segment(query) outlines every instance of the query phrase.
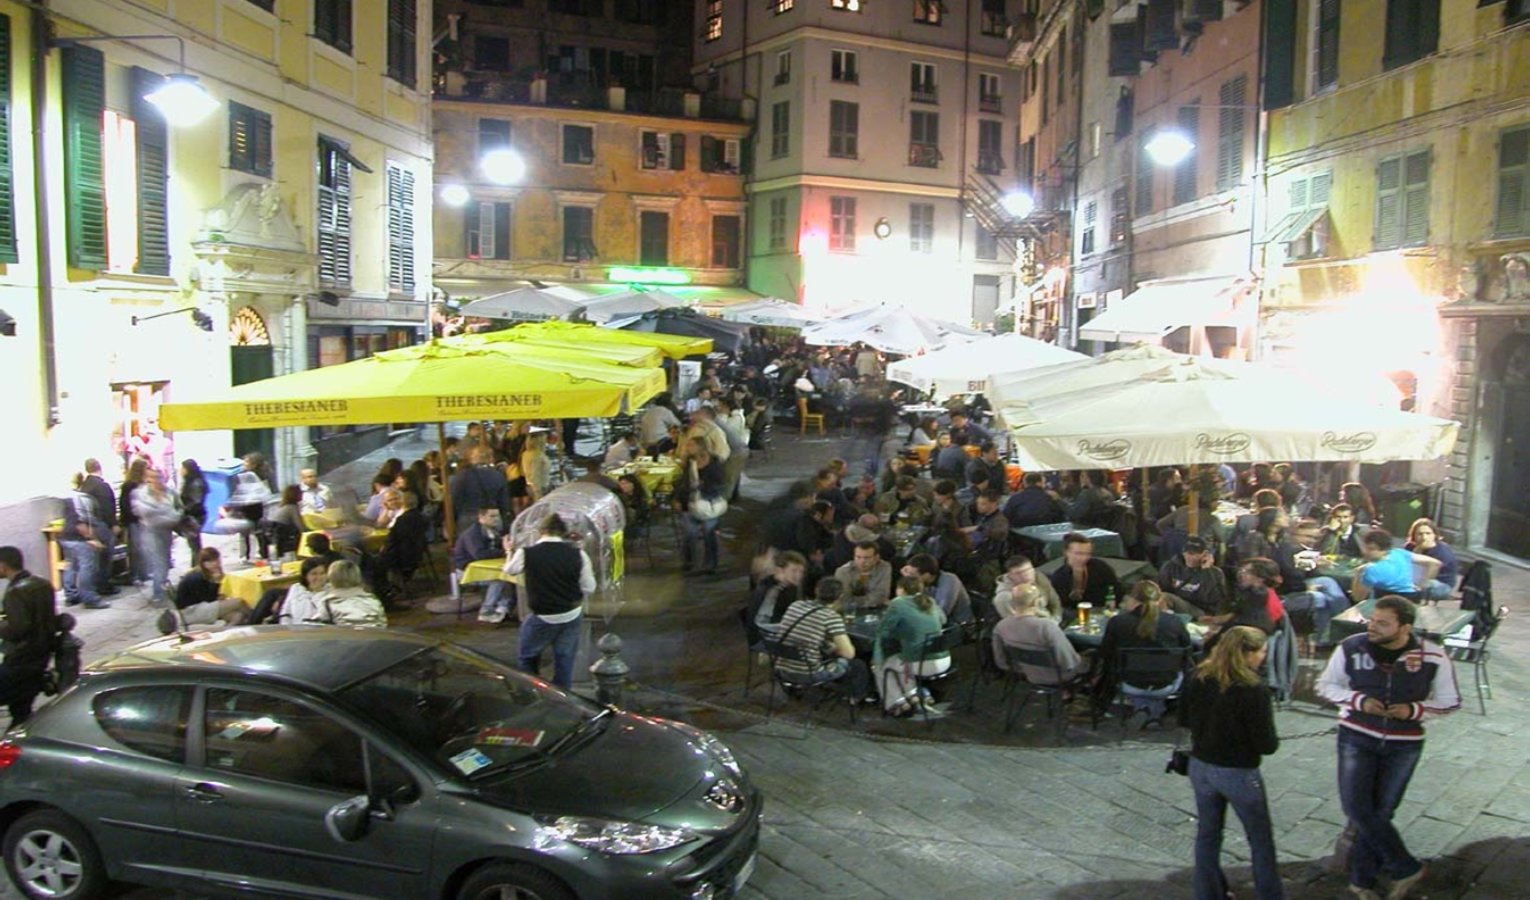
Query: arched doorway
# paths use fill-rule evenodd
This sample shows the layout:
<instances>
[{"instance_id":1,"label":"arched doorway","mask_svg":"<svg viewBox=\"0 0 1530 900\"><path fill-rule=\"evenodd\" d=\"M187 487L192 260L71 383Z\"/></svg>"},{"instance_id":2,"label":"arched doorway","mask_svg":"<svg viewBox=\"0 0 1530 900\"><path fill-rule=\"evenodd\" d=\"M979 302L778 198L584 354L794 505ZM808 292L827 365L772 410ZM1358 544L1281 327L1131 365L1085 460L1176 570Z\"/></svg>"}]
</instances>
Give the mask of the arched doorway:
<instances>
[{"instance_id":1,"label":"arched doorway","mask_svg":"<svg viewBox=\"0 0 1530 900\"><path fill-rule=\"evenodd\" d=\"M1507 338L1495 354L1489 371L1490 381L1486 384L1483 408L1492 427L1493 448L1491 501L1486 542L1489 547L1517 557L1530 558L1530 515L1524 504L1530 494L1530 334L1520 333Z\"/></svg>"},{"instance_id":2,"label":"arched doorway","mask_svg":"<svg viewBox=\"0 0 1530 900\"><path fill-rule=\"evenodd\" d=\"M234 386L272 377L274 373L274 356L272 343L264 320L258 311L249 306L244 306L235 311L230 320L229 334L231 357L231 382ZM275 432L271 429L239 429L234 431L234 454L240 458L251 452L261 452L274 469L276 464L275 453Z\"/></svg>"}]
</instances>

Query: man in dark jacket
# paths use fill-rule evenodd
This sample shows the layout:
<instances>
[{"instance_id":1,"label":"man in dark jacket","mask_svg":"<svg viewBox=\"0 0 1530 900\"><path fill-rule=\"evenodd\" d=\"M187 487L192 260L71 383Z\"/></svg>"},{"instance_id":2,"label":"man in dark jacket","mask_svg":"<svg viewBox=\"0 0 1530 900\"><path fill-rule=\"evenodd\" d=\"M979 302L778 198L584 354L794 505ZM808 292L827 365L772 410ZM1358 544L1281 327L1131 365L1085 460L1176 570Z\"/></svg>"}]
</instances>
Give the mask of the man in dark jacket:
<instances>
[{"instance_id":1,"label":"man in dark jacket","mask_svg":"<svg viewBox=\"0 0 1530 900\"><path fill-rule=\"evenodd\" d=\"M83 464L85 476L80 485L80 490L88 495L94 500L95 508L102 517L108 535L115 537L118 531L118 503L116 495L109 483L104 480L100 462L94 458L87 458ZM96 593L102 596L109 596L118 592L111 584L110 579L111 573L110 556L106 556L107 564L98 567L96 578Z\"/></svg>"},{"instance_id":2,"label":"man in dark jacket","mask_svg":"<svg viewBox=\"0 0 1530 900\"><path fill-rule=\"evenodd\" d=\"M482 560L500 558L504 556L502 521L498 510L492 509L479 510L477 523L460 534L451 552L451 566L460 575L470 563ZM501 624L508 615L509 600L506 596L507 581L499 580L487 581L485 597L478 616L479 621L491 624Z\"/></svg>"},{"instance_id":3,"label":"man in dark jacket","mask_svg":"<svg viewBox=\"0 0 1530 900\"><path fill-rule=\"evenodd\" d=\"M493 451L486 447L476 447L470 453L471 464L457 471L450 479L449 492L458 533L472 527L480 509L498 509L502 518L507 519L510 513L509 486L504 474L492 465Z\"/></svg>"},{"instance_id":4,"label":"man in dark jacket","mask_svg":"<svg viewBox=\"0 0 1530 900\"><path fill-rule=\"evenodd\" d=\"M23 556L16 546L0 546L0 586L4 587L4 619L0 623L0 646L5 656L0 665L0 702L8 706L12 726L22 723L30 716L35 697L41 692L57 629L53 591L50 585L25 570Z\"/></svg>"},{"instance_id":5,"label":"man in dark jacket","mask_svg":"<svg viewBox=\"0 0 1530 900\"><path fill-rule=\"evenodd\" d=\"M63 527L58 537L60 548L70 562L63 574L63 583L67 605L82 605L89 610L109 607L110 603L99 596L97 589L100 571L109 571L112 535L93 497L81 490L78 483L63 504Z\"/></svg>"},{"instance_id":6,"label":"man in dark jacket","mask_svg":"<svg viewBox=\"0 0 1530 900\"><path fill-rule=\"evenodd\" d=\"M1044 485L1043 476L1039 473L1027 473L1024 478L1022 489L1011 495L1006 502L1003 512L1011 527L1017 528L1056 523L1066 521L1066 516L1059 501Z\"/></svg>"}]
</instances>

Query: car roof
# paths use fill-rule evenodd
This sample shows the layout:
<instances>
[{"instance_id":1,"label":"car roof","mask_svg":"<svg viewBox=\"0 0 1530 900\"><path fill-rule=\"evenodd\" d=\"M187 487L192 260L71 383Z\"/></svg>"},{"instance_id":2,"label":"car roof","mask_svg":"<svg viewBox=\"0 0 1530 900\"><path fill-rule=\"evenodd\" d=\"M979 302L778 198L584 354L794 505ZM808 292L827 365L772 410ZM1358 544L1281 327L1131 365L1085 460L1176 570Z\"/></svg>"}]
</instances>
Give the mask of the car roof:
<instances>
[{"instance_id":1,"label":"car roof","mask_svg":"<svg viewBox=\"0 0 1530 900\"><path fill-rule=\"evenodd\" d=\"M140 644L94 662L85 671L103 674L145 669L203 669L220 673L281 677L329 692L372 675L441 642L391 630L345 628L323 625L241 627L214 632L190 632L172 635Z\"/></svg>"}]
</instances>

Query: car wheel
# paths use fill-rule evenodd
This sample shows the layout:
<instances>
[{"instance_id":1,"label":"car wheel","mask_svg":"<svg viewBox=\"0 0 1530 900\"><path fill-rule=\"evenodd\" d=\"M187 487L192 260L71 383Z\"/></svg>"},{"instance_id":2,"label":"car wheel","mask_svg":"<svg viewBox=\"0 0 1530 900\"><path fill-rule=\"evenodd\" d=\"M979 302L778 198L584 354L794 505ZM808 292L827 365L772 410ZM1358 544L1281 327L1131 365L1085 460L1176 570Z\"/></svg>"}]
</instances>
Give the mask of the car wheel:
<instances>
[{"instance_id":1,"label":"car wheel","mask_svg":"<svg viewBox=\"0 0 1530 900\"><path fill-rule=\"evenodd\" d=\"M458 900L576 900L575 895L560 881L549 873L531 866L512 864L490 864L476 871L467 879L458 895Z\"/></svg>"},{"instance_id":2,"label":"car wheel","mask_svg":"<svg viewBox=\"0 0 1530 900\"><path fill-rule=\"evenodd\" d=\"M4 862L11 879L25 896L34 900L88 900L101 896L107 884L105 868L95 844L83 827L67 816L54 810L40 810L22 816L6 831L4 841Z\"/></svg>"}]
</instances>

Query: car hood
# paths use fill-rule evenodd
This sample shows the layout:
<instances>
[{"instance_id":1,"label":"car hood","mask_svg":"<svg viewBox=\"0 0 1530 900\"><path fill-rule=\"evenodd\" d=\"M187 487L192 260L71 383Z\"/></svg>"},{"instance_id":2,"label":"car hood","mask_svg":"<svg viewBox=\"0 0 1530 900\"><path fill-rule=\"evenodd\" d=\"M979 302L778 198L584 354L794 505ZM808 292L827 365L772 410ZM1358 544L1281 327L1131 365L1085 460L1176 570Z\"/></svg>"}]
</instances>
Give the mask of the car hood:
<instances>
[{"instance_id":1,"label":"car hood","mask_svg":"<svg viewBox=\"0 0 1530 900\"><path fill-rule=\"evenodd\" d=\"M544 764L522 772L488 778L474 786L486 801L532 814L589 816L625 820L642 820L693 792L718 766L687 737L662 720L625 713L614 714L603 730Z\"/></svg>"}]
</instances>

